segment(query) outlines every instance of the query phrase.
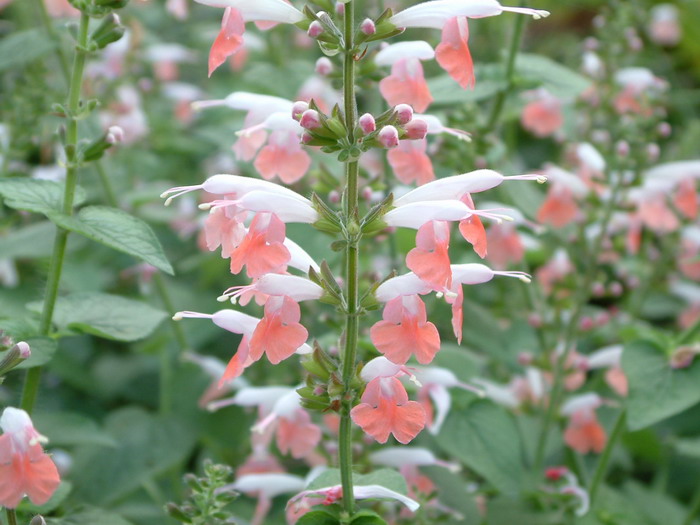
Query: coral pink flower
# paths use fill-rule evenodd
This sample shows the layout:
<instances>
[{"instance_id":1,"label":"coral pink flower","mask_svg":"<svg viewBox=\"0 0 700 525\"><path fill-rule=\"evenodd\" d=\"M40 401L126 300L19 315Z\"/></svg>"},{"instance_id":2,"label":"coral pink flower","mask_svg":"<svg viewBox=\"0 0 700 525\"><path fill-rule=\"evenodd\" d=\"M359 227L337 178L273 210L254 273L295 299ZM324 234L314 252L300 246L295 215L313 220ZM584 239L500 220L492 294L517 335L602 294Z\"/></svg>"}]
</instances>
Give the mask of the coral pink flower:
<instances>
[{"instance_id":1,"label":"coral pink flower","mask_svg":"<svg viewBox=\"0 0 700 525\"><path fill-rule=\"evenodd\" d=\"M228 57L240 49L243 43L243 35L245 28L245 23L250 21L263 22L297 23L304 19L304 15L290 4L282 0L259 0L255 2L250 2L246 0L195 0L199 3L215 7L225 7L222 23L222 28L211 49L209 60L209 77L215 69L225 62Z\"/></svg>"},{"instance_id":2,"label":"coral pink flower","mask_svg":"<svg viewBox=\"0 0 700 525\"><path fill-rule=\"evenodd\" d=\"M521 115L521 123L524 128L539 137L547 137L552 135L562 127L564 122L561 107L561 101L542 88L530 94L532 100L525 106Z\"/></svg>"},{"instance_id":3,"label":"coral pink flower","mask_svg":"<svg viewBox=\"0 0 700 525\"><path fill-rule=\"evenodd\" d=\"M204 225L204 231L206 246L210 251L214 251L221 245L221 254L222 258L228 258L238 244L242 241L245 236L245 227L242 221L244 217L240 217L235 207L214 208L206 219Z\"/></svg>"},{"instance_id":4,"label":"coral pink flower","mask_svg":"<svg viewBox=\"0 0 700 525\"><path fill-rule=\"evenodd\" d=\"M251 359L258 361L264 352L272 364L276 364L289 357L308 339L308 331L299 323L301 315L299 304L287 296L269 297L265 304L264 316L256 328L249 342Z\"/></svg>"},{"instance_id":5,"label":"coral pink flower","mask_svg":"<svg viewBox=\"0 0 700 525\"><path fill-rule=\"evenodd\" d=\"M379 86L382 95L389 105L394 106L401 104L409 104L416 112L422 112L426 110L433 100L424 76L421 60L429 60L435 57L435 53L428 43L423 41L412 41L410 42L401 42L388 46L380 51L375 58L375 62L381 66L391 66L391 75L380 81Z\"/></svg>"},{"instance_id":6,"label":"coral pink flower","mask_svg":"<svg viewBox=\"0 0 700 525\"><path fill-rule=\"evenodd\" d=\"M308 170L311 164L311 159L301 145L297 133L283 130L275 130L270 136L267 144L259 153L254 163L255 168L263 178L269 180L278 176L285 184L291 184L299 180Z\"/></svg>"},{"instance_id":7,"label":"coral pink flower","mask_svg":"<svg viewBox=\"0 0 700 525\"><path fill-rule=\"evenodd\" d=\"M523 259L525 251L521 238L514 224L503 223L505 224L496 224L490 227L487 233L487 240L489 248L488 259L496 268L504 268L510 263L515 263L519 262Z\"/></svg>"},{"instance_id":8,"label":"coral pink flower","mask_svg":"<svg viewBox=\"0 0 700 525\"><path fill-rule=\"evenodd\" d=\"M573 449L582 454L593 452L599 453L604 450L607 439L605 431L598 421L595 410L602 402L599 396L591 393L574 397L567 401L562 408L562 414L570 418L564 434L565 443Z\"/></svg>"},{"instance_id":9,"label":"coral pink flower","mask_svg":"<svg viewBox=\"0 0 700 525\"><path fill-rule=\"evenodd\" d=\"M468 38L467 18L480 18L499 15L504 11L508 11L530 15L537 19L550 15L546 11L515 7L505 7L495 0L472 0L468 2L460 0L434 0L416 4L392 16L389 21L400 28L419 27L441 29L442 33L441 43L436 50L436 58L439 64L464 88L473 86L474 81L472 61L467 42Z\"/></svg>"},{"instance_id":10,"label":"coral pink flower","mask_svg":"<svg viewBox=\"0 0 700 525\"><path fill-rule=\"evenodd\" d=\"M450 238L449 222L444 221L429 221L419 228L416 237L416 247L409 252L406 258L406 265L421 279L439 291L450 287L452 279L448 249Z\"/></svg>"},{"instance_id":11,"label":"coral pink flower","mask_svg":"<svg viewBox=\"0 0 700 525\"><path fill-rule=\"evenodd\" d=\"M379 443L385 443L391 433L400 443L406 444L411 441L423 428L425 424L425 414L421 405L414 401L409 401L407 393L404 387L396 377L377 377L368 383L361 399L361 403L354 407L351 411L352 420Z\"/></svg>"},{"instance_id":12,"label":"coral pink flower","mask_svg":"<svg viewBox=\"0 0 700 525\"><path fill-rule=\"evenodd\" d=\"M605 379L609 386L619 395L623 397L627 396L628 390L628 382L625 374L621 367L621 358L623 349L621 345L612 345L598 350L586 357L586 367L591 370L597 369L606 368Z\"/></svg>"},{"instance_id":13,"label":"coral pink flower","mask_svg":"<svg viewBox=\"0 0 700 525\"><path fill-rule=\"evenodd\" d=\"M243 34L245 30L245 22L240 12L228 6L224 12L221 24L221 29L214 42L211 48L208 61L208 76L211 77L212 73L242 46L243 42Z\"/></svg>"},{"instance_id":14,"label":"coral pink flower","mask_svg":"<svg viewBox=\"0 0 700 525\"><path fill-rule=\"evenodd\" d=\"M427 183L435 179L435 176L431 159L426 153L427 145L427 141L424 139L420 140L401 140L396 148L391 149L387 154L388 161L396 177L404 184L410 184L414 182L419 185Z\"/></svg>"},{"instance_id":15,"label":"coral pink flower","mask_svg":"<svg viewBox=\"0 0 700 525\"><path fill-rule=\"evenodd\" d=\"M481 220L477 215L472 215L459 222L459 230L465 240L473 246L474 250L481 259L485 258L487 254L487 238L485 229ZM461 200L470 208L474 210L475 206L470 194L467 193L462 196Z\"/></svg>"},{"instance_id":16,"label":"coral pink flower","mask_svg":"<svg viewBox=\"0 0 700 525\"><path fill-rule=\"evenodd\" d=\"M406 295L394 298L387 303L383 312L383 320L375 324L370 331L370 336L373 343L391 362L404 365L413 354L421 364L427 364L431 362L440 347L440 339L436 326L427 321L427 317L425 305L417 295Z\"/></svg>"},{"instance_id":17,"label":"coral pink flower","mask_svg":"<svg viewBox=\"0 0 700 525\"><path fill-rule=\"evenodd\" d=\"M547 197L538 211L537 218L538 222L558 228L566 226L577 218L579 211L577 200L586 196L589 190L584 181L578 176L555 166L548 166L545 171L546 178L551 182Z\"/></svg>"},{"instance_id":18,"label":"coral pink flower","mask_svg":"<svg viewBox=\"0 0 700 525\"><path fill-rule=\"evenodd\" d=\"M439 65L463 88L469 88L473 89L475 82L473 62L468 45L469 32L468 27L468 22L466 17L455 17L448 20L443 28L441 42L436 49L436 59Z\"/></svg>"},{"instance_id":19,"label":"coral pink flower","mask_svg":"<svg viewBox=\"0 0 700 525\"><path fill-rule=\"evenodd\" d=\"M675 206L683 215L689 219L696 219L698 216L699 207L698 202L698 194L696 188L696 182L691 179L685 179L678 184L678 188L674 196L673 201Z\"/></svg>"},{"instance_id":20,"label":"coral pink flower","mask_svg":"<svg viewBox=\"0 0 700 525\"><path fill-rule=\"evenodd\" d=\"M230 268L233 274L239 273L245 264L248 277L257 278L269 272L279 273L284 272L291 257L289 250L283 245L286 237L284 224L274 213L258 213L254 218L245 236L230 254L231 259Z\"/></svg>"},{"instance_id":21,"label":"coral pink flower","mask_svg":"<svg viewBox=\"0 0 700 525\"><path fill-rule=\"evenodd\" d=\"M12 509L16 507L25 495L36 505L42 505L47 502L59 485L60 481L58 470L48 455L44 452L40 443L48 440L36 431L29 416L24 410L9 407L4 410L0 419L0 426L4 432L0 439L0 505Z\"/></svg>"},{"instance_id":22,"label":"coral pink flower","mask_svg":"<svg viewBox=\"0 0 700 525\"><path fill-rule=\"evenodd\" d=\"M277 446L282 454L286 454L290 453L294 458L302 458L309 454L318 444L321 438L321 429L316 425L311 422L310 415L302 409L298 409L291 417L280 417L277 432Z\"/></svg>"}]
</instances>

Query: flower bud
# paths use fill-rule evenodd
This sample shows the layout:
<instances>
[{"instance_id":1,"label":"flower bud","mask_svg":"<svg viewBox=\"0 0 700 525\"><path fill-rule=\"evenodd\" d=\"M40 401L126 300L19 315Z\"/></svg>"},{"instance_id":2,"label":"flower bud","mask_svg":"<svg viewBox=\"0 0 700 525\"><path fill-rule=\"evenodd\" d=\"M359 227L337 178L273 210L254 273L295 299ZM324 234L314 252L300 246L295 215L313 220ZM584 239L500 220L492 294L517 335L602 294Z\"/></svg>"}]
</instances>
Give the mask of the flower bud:
<instances>
[{"instance_id":1,"label":"flower bud","mask_svg":"<svg viewBox=\"0 0 700 525\"><path fill-rule=\"evenodd\" d=\"M376 33L376 27L374 21L368 18L366 18L360 25L360 30L363 34L368 35L372 35Z\"/></svg>"},{"instance_id":2,"label":"flower bud","mask_svg":"<svg viewBox=\"0 0 700 525\"><path fill-rule=\"evenodd\" d=\"M660 147L655 143L651 143L647 145L646 150L648 158L650 162L654 162L658 160L660 153Z\"/></svg>"},{"instance_id":3,"label":"flower bud","mask_svg":"<svg viewBox=\"0 0 700 525\"><path fill-rule=\"evenodd\" d=\"M336 2L335 7L335 11L338 16L343 16L345 12L345 4L342 2Z\"/></svg>"},{"instance_id":4,"label":"flower bud","mask_svg":"<svg viewBox=\"0 0 700 525\"><path fill-rule=\"evenodd\" d=\"M678 348L672 353L670 363L671 368L676 369L688 368L693 362L695 357L700 351L700 345L696 344L692 346L685 345Z\"/></svg>"},{"instance_id":5,"label":"flower bud","mask_svg":"<svg viewBox=\"0 0 700 525\"><path fill-rule=\"evenodd\" d=\"M108 144L114 144L123 142L124 138L124 133L123 129L119 126L110 126L105 139Z\"/></svg>"},{"instance_id":6,"label":"flower bud","mask_svg":"<svg viewBox=\"0 0 700 525\"><path fill-rule=\"evenodd\" d=\"M94 42L98 49L102 49L108 45L120 39L125 34L125 28L121 23L119 16L114 13L109 13L91 35L91 40Z\"/></svg>"},{"instance_id":7,"label":"flower bud","mask_svg":"<svg viewBox=\"0 0 700 525\"><path fill-rule=\"evenodd\" d=\"M400 104L394 107L397 118L397 122L401 125L404 125L410 122L413 117L413 110L411 106L407 104Z\"/></svg>"},{"instance_id":8,"label":"flower bud","mask_svg":"<svg viewBox=\"0 0 700 525\"><path fill-rule=\"evenodd\" d=\"M672 128L670 124L667 122L662 122L658 124L657 131L661 137L666 138L670 136L672 132Z\"/></svg>"},{"instance_id":9,"label":"flower bud","mask_svg":"<svg viewBox=\"0 0 700 525\"><path fill-rule=\"evenodd\" d=\"M374 132L376 129L376 125L374 117L369 113L365 113L359 118L358 122L360 128L364 134L368 134Z\"/></svg>"},{"instance_id":10,"label":"flower bud","mask_svg":"<svg viewBox=\"0 0 700 525\"><path fill-rule=\"evenodd\" d=\"M316 38L321 35L324 31L323 27L319 21L315 20L310 24L308 29L307 32L308 36L312 38Z\"/></svg>"},{"instance_id":11,"label":"flower bud","mask_svg":"<svg viewBox=\"0 0 700 525\"><path fill-rule=\"evenodd\" d=\"M550 467L545 470L545 476L548 480L553 481L557 481L563 478L570 471L564 466L560 466L556 467Z\"/></svg>"},{"instance_id":12,"label":"flower bud","mask_svg":"<svg viewBox=\"0 0 700 525\"><path fill-rule=\"evenodd\" d=\"M292 111L292 119L299 121L302 115L309 107L308 102L301 100L297 101L293 104Z\"/></svg>"},{"instance_id":13,"label":"flower bud","mask_svg":"<svg viewBox=\"0 0 700 525\"><path fill-rule=\"evenodd\" d=\"M399 137L398 130L394 126L388 125L383 127L380 131L378 135L378 139L381 145L386 148L393 148L399 145Z\"/></svg>"},{"instance_id":14,"label":"flower bud","mask_svg":"<svg viewBox=\"0 0 700 525\"><path fill-rule=\"evenodd\" d=\"M630 147L628 142L623 140L621 140L616 143L616 152L618 156L622 157L626 157L629 155L630 151Z\"/></svg>"},{"instance_id":15,"label":"flower bud","mask_svg":"<svg viewBox=\"0 0 700 525\"><path fill-rule=\"evenodd\" d=\"M308 130L312 130L318 128L321 124L319 113L315 110L311 109L307 109L302 115L299 121L300 125L304 128Z\"/></svg>"},{"instance_id":16,"label":"flower bud","mask_svg":"<svg viewBox=\"0 0 700 525\"><path fill-rule=\"evenodd\" d=\"M307 145L311 143L314 139L313 135L307 132L303 132L301 136L300 142L303 144Z\"/></svg>"},{"instance_id":17,"label":"flower bud","mask_svg":"<svg viewBox=\"0 0 700 525\"><path fill-rule=\"evenodd\" d=\"M333 65L329 58L325 57L320 57L317 61L315 65L315 72L320 75L325 76L329 74L333 71Z\"/></svg>"},{"instance_id":18,"label":"flower bud","mask_svg":"<svg viewBox=\"0 0 700 525\"><path fill-rule=\"evenodd\" d=\"M31 351L29 345L25 342L20 342L2 354L2 358L0 360L0 377L12 369L31 356Z\"/></svg>"},{"instance_id":19,"label":"flower bud","mask_svg":"<svg viewBox=\"0 0 700 525\"><path fill-rule=\"evenodd\" d=\"M610 284L610 293L614 296L618 296L622 295L623 291L623 287L621 283L620 283L616 281Z\"/></svg>"},{"instance_id":20,"label":"flower bud","mask_svg":"<svg viewBox=\"0 0 700 525\"><path fill-rule=\"evenodd\" d=\"M361 192L361 198L367 201L369 201L372 197L373 193L371 188L369 187L364 187Z\"/></svg>"},{"instance_id":21,"label":"flower bud","mask_svg":"<svg viewBox=\"0 0 700 525\"><path fill-rule=\"evenodd\" d=\"M411 119L404 127L408 139L413 140L418 140L423 139L427 135L428 127L427 122L423 120L419 119Z\"/></svg>"},{"instance_id":22,"label":"flower bud","mask_svg":"<svg viewBox=\"0 0 700 525\"><path fill-rule=\"evenodd\" d=\"M328 198L329 202L336 204L340 202L340 194L337 190L333 190L328 194Z\"/></svg>"}]
</instances>

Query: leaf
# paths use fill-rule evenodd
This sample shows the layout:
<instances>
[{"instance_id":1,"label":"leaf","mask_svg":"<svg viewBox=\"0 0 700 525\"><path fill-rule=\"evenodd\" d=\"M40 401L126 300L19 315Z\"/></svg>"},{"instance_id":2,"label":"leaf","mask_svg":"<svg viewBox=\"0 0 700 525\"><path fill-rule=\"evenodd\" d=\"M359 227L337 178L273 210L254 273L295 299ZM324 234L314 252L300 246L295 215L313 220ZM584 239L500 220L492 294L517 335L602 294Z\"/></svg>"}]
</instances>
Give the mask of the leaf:
<instances>
[{"instance_id":1,"label":"leaf","mask_svg":"<svg viewBox=\"0 0 700 525\"><path fill-rule=\"evenodd\" d=\"M319 510L315 510L305 514L297 521L297 525L337 525L341 522L336 517L329 513L325 511Z\"/></svg>"},{"instance_id":2,"label":"leaf","mask_svg":"<svg viewBox=\"0 0 700 525\"><path fill-rule=\"evenodd\" d=\"M52 244L56 229L55 225L49 221L44 221L11 231L8 235L0 238L0 252L3 258L34 258L50 256L52 251Z\"/></svg>"},{"instance_id":3,"label":"leaf","mask_svg":"<svg viewBox=\"0 0 700 525\"><path fill-rule=\"evenodd\" d=\"M380 485L403 495L407 495L407 487L406 482L403 476L395 470L386 468L376 470L368 474L363 475L359 474L353 474L354 486L375 485ZM332 468L323 472L309 483L308 490L315 490L331 486L340 485L341 481L339 469Z\"/></svg>"},{"instance_id":4,"label":"leaf","mask_svg":"<svg viewBox=\"0 0 700 525\"><path fill-rule=\"evenodd\" d=\"M544 56L524 53L518 53L516 60L516 71L521 75L539 82L555 97L563 99L574 99L590 86L591 81L578 73Z\"/></svg>"},{"instance_id":5,"label":"leaf","mask_svg":"<svg viewBox=\"0 0 700 525\"><path fill-rule=\"evenodd\" d=\"M110 435L101 429L95 421L81 414L69 412L36 412L32 417L36 427L42 434L47 436L52 447L74 446L79 445L97 445L111 447L116 447L117 443Z\"/></svg>"},{"instance_id":6,"label":"leaf","mask_svg":"<svg viewBox=\"0 0 700 525\"><path fill-rule=\"evenodd\" d=\"M460 476L443 467L433 466L421 467L421 471L425 473L433 482L436 486L436 495L442 505L459 513L459 523L479 523L481 519L476 502L476 494L469 494L467 484Z\"/></svg>"},{"instance_id":7,"label":"leaf","mask_svg":"<svg viewBox=\"0 0 700 525\"><path fill-rule=\"evenodd\" d=\"M15 209L46 214L61 212L65 184L53 181L24 178L12 178L0 180L0 192L6 205ZM86 195L82 188L76 187L74 204L78 205L85 201Z\"/></svg>"},{"instance_id":8,"label":"leaf","mask_svg":"<svg viewBox=\"0 0 700 525\"><path fill-rule=\"evenodd\" d=\"M700 436L695 438L691 438L679 439L675 442L675 447L678 454L696 459L700 459Z\"/></svg>"},{"instance_id":9,"label":"leaf","mask_svg":"<svg viewBox=\"0 0 700 525\"><path fill-rule=\"evenodd\" d=\"M132 525L132 522L128 521L116 513L103 509L92 507L84 507L79 510L74 510L67 516L60 518L47 518L47 525L83 525L88 524L111 525Z\"/></svg>"},{"instance_id":10,"label":"leaf","mask_svg":"<svg viewBox=\"0 0 700 525\"><path fill-rule=\"evenodd\" d=\"M628 408L628 428L633 431L641 429L661 421L686 409L700 402L700 360L696 359L690 367L682 369L671 369L669 358L662 348L649 341L639 340L625 345L622 357L622 367L629 381Z\"/></svg>"},{"instance_id":11,"label":"leaf","mask_svg":"<svg viewBox=\"0 0 700 525\"><path fill-rule=\"evenodd\" d=\"M374 511L366 509L362 509L354 514L350 523L352 525L387 525L386 521Z\"/></svg>"},{"instance_id":12,"label":"leaf","mask_svg":"<svg viewBox=\"0 0 700 525\"><path fill-rule=\"evenodd\" d=\"M0 41L0 72L19 66L41 57L49 52L54 48L55 44L45 31L41 31L37 29L28 30L14 33Z\"/></svg>"},{"instance_id":13,"label":"leaf","mask_svg":"<svg viewBox=\"0 0 700 525\"><path fill-rule=\"evenodd\" d=\"M147 223L119 209L102 206L90 206L83 209L75 216L69 216L64 214L52 213L49 217L53 222L66 229L80 234L90 239L122 252L140 259L171 275L175 273L163 251L161 244L153 231Z\"/></svg>"},{"instance_id":14,"label":"leaf","mask_svg":"<svg viewBox=\"0 0 700 525\"><path fill-rule=\"evenodd\" d=\"M150 414L139 408L129 407L111 413L105 422L105 430L118 445L114 448L106 449L101 446L92 446L79 449L74 456L75 463L71 473L77 501L89 501L102 505L106 505L118 501L154 478L186 460L196 441L195 430L177 419L158 417ZM99 519L93 521L87 520L78 523L107 523Z\"/></svg>"},{"instance_id":15,"label":"leaf","mask_svg":"<svg viewBox=\"0 0 700 525\"><path fill-rule=\"evenodd\" d=\"M69 294L68 296L57 299L54 315L54 323L61 328L74 330L113 340L129 342L145 338L153 332L158 325L166 316L165 312L158 310L143 302L119 296L94 292ZM42 304L37 302L26 306L31 310L40 312Z\"/></svg>"},{"instance_id":16,"label":"leaf","mask_svg":"<svg viewBox=\"0 0 700 525\"><path fill-rule=\"evenodd\" d=\"M525 473L522 460L522 445L519 431L512 417L502 408L489 401L476 401L463 410L452 410L436 440L439 446L485 478L501 491L512 494L518 493L523 484Z\"/></svg>"},{"instance_id":17,"label":"leaf","mask_svg":"<svg viewBox=\"0 0 700 525\"><path fill-rule=\"evenodd\" d=\"M430 91L434 98L433 106L450 106L461 103L472 103L490 98L506 87L503 70L500 64L478 64L475 69L475 75L477 79L474 90L466 90L461 88L450 76L446 74L438 76L429 80L428 83Z\"/></svg>"}]
</instances>

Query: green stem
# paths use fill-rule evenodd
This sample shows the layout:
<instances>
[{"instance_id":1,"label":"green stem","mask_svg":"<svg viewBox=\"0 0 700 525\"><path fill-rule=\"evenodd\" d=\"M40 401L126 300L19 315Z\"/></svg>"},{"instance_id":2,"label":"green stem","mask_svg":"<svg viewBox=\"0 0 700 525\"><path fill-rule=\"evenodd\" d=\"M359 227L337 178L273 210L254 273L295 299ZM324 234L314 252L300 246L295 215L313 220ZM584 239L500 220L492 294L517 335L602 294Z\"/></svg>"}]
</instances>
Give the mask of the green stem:
<instances>
[{"instance_id":1,"label":"green stem","mask_svg":"<svg viewBox=\"0 0 700 525\"><path fill-rule=\"evenodd\" d=\"M109 177L106 172L103 165L100 161L95 161L95 169L101 182L107 203L113 207L118 207L118 201Z\"/></svg>"},{"instance_id":2,"label":"green stem","mask_svg":"<svg viewBox=\"0 0 700 525\"><path fill-rule=\"evenodd\" d=\"M618 416L611 434L608 440L605 448L599 460L595 471L592 480L589 490L590 504L593 507L598 490L605 477L612 452L620 435L625 425L626 414L626 410L622 409Z\"/></svg>"},{"instance_id":3,"label":"green stem","mask_svg":"<svg viewBox=\"0 0 700 525\"><path fill-rule=\"evenodd\" d=\"M161 414L166 415L170 413L172 407L171 392L173 391L174 361L173 356L169 349L169 345L165 345L161 352L160 395L160 410ZM172 316L176 312L163 276L159 273L154 273L153 280L157 292L167 312ZM185 333L180 323L171 320L171 326L180 351L183 352L189 348Z\"/></svg>"},{"instance_id":4,"label":"green stem","mask_svg":"<svg viewBox=\"0 0 700 525\"><path fill-rule=\"evenodd\" d=\"M354 511L354 501L352 463L352 425L350 414L353 395L351 384L355 373L358 332L358 305L359 258L358 253L359 235L353 228L345 228L349 230L348 246L346 252L346 302L347 306L345 330L345 342L342 366L342 377L345 393L341 414L339 433L339 464L343 494L343 505L346 512L351 515ZM355 93L354 21L355 0L345 3L344 24L344 33L345 47L343 71L343 87L345 120L347 128L347 139L350 144L354 144L354 131L357 121L357 113ZM345 171L346 179L344 216L347 226L353 225L357 228L358 200L358 180L359 168L357 160L346 162Z\"/></svg>"},{"instance_id":5,"label":"green stem","mask_svg":"<svg viewBox=\"0 0 700 525\"><path fill-rule=\"evenodd\" d=\"M682 525L692 525L695 518L700 512L700 488L690 503L690 508L687 516Z\"/></svg>"},{"instance_id":6,"label":"green stem","mask_svg":"<svg viewBox=\"0 0 700 525\"><path fill-rule=\"evenodd\" d=\"M577 333L577 329L585 306L590 298L592 285L598 268L597 264L611 217L616 207L619 196L623 186L622 177L618 177L603 213L600 232L596 238L588 260L589 262L582 282L579 286L574 303L574 311L564 331L563 344L563 350L554 363L553 384L549 404L538 441L535 459L535 471L539 472L543 465L548 435L558 409L563 391L564 369Z\"/></svg>"},{"instance_id":7,"label":"green stem","mask_svg":"<svg viewBox=\"0 0 700 525\"><path fill-rule=\"evenodd\" d=\"M77 181L77 164L76 151L78 140L78 132L77 115L80 109L80 94L86 57L86 50L88 43L88 34L89 18L85 13L81 13L78 39L69 88L68 99L68 119L65 143L67 167L62 207L62 212L67 215L72 215L74 199ZM49 335L51 328L54 310L57 298L68 236L68 231L58 227L54 243L39 329L41 335ZM22 396L21 407L30 414L35 403L41 376L41 367L35 367L28 370Z\"/></svg>"},{"instance_id":8,"label":"green stem","mask_svg":"<svg viewBox=\"0 0 700 525\"><path fill-rule=\"evenodd\" d=\"M35 0L40 16L43 25L50 38L54 41L56 54L59 62L61 71L67 83L70 79L70 74L69 63L61 45L60 38L47 11L44 0Z\"/></svg>"},{"instance_id":9,"label":"green stem","mask_svg":"<svg viewBox=\"0 0 700 525\"><path fill-rule=\"evenodd\" d=\"M16 513L14 509L6 508L6 513L8 524L9 525L17 525L17 522Z\"/></svg>"},{"instance_id":10,"label":"green stem","mask_svg":"<svg viewBox=\"0 0 700 525\"><path fill-rule=\"evenodd\" d=\"M502 90L498 92L487 124L485 129L489 132L493 131L496 126L501 115L507 98L514 86L514 77L516 57L520 46L523 31L527 17L523 16L515 16L514 29L506 65L506 70L505 74L506 84Z\"/></svg>"}]
</instances>

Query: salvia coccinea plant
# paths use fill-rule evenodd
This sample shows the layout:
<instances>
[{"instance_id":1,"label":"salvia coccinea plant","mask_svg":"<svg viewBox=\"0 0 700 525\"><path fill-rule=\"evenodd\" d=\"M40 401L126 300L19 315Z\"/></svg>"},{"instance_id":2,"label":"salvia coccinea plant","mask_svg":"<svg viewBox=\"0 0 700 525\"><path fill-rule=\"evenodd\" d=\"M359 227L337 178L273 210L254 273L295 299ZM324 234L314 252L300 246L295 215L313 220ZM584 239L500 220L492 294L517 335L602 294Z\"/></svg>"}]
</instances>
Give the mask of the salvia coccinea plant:
<instances>
[{"instance_id":1,"label":"salvia coccinea plant","mask_svg":"<svg viewBox=\"0 0 700 525\"><path fill-rule=\"evenodd\" d=\"M237 91L224 99L195 102L196 109L227 108L246 111L245 128L238 131L234 149L241 158L253 161L260 178L216 173L201 183L171 188L163 193L166 205L189 192L202 191L214 197L199 207L209 212L204 226L206 246L230 260L231 274L244 273L252 282L224 290L219 299L237 307L210 312L181 311L173 319L205 319L243 338L219 378L219 388L244 377L246 368L265 357L273 365L290 358L298 358L306 372L302 386L242 388L230 401L214 401L214 407L229 403L259 406L261 417L253 438L261 447L275 435L279 450L299 458L312 454L322 435L310 416L316 412L337 419L337 470L328 470L309 487L297 476L268 472L241 476L229 489L256 493L260 499L253 522L263 524L272 496L297 492L288 504L288 520L301 523L384 523L383 518L358 504L363 499L393 499L413 513L420 503L392 489L383 478L356 480L354 443L358 439L386 443L391 436L405 446L426 428L437 432L446 415L445 388L457 385L482 395L481 388L460 383L450 371L430 366L442 346L423 299L433 293L451 305L454 336L461 341L464 287L506 276L529 282L528 274L450 260L450 243L467 241L482 259L488 250L483 220L498 223L514 220L505 208L477 208L472 197L502 184L546 183L546 177L534 174L506 176L485 168L436 179L426 149L427 134L448 133L469 141L469 133L446 127L437 117L423 113L432 101L420 61L434 59L462 89L474 88L475 78L469 43L468 20L499 15L546 17L549 12L521 7L504 7L494 0L439 0L420 3L395 13L389 8L376 18L363 16L355 0L324 10L309 4L301 10L282 0L257 1L200 1L223 10L221 29L209 52L209 76L244 45L246 24L293 24L317 41L325 56L317 64L317 70L342 70L342 99L331 106L321 99L295 100ZM415 230L415 246L405 257L406 272L392 273L375 280L365 278L361 255L398 229ZM343 164L343 172L330 177L338 184L326 194L302 195L284 185L297 182L310 168L309 147L317 147ZM328 249L344 253L341 273L336 274L325 260L316 261L285 233L289 223L300 223L331 236ZM320 344L306 327L301 305L316 300L335 307L339 330L335 352ZM413 190L374 192L360 169L364 161L377 150L384 151L401 181L421 184ZM367 112L358 101L358 70L366 60L392 69L376 86L389 107L378 115ZM434 49L425 41L392 42L391 38L417 27L441 31L441 43ZM265 307L262 318L253 317L243 310L252 300ZM405 379L419 388L418 400L410 400ZM368 327L371 348L361 342ZM369 206L360 196L371 193ZM312 510L321 503L327 510Z\"/></svg>"}]
</instances>

